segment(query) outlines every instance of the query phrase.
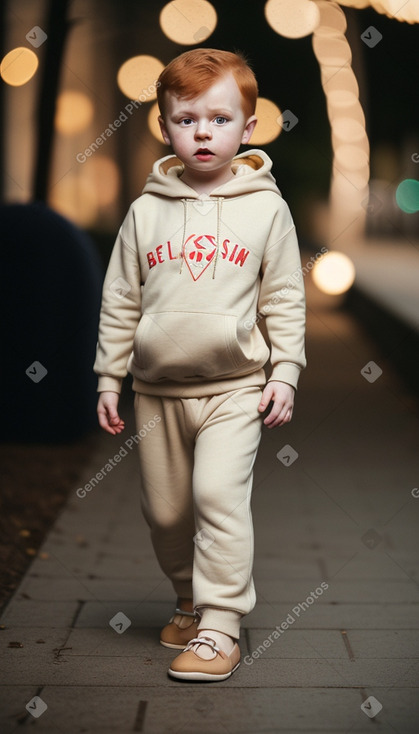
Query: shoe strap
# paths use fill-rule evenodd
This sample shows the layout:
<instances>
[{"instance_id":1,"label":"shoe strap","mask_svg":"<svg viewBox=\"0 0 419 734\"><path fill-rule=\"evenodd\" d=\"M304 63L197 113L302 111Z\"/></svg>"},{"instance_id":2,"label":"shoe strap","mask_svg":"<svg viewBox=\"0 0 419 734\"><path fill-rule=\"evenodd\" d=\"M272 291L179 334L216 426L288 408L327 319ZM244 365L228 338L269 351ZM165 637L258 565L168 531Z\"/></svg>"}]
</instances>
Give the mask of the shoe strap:
<instances>
[{"instance_id":1,"label":"shoe strap","mask_svg":"<svg viewBox=\"0 0 419 734\"><path fill-rule=\"evenodd\" d=\"M196 613L194 612L190 612L182 610L178 608L175 609L175 614L178 614L184 616L196 618Z\"/></svg>"},{"instance_id":2,"label":"shoe strap","mask_svg":"<svg viewBox=\"0 0 419 734\"><path fill-rule=\"evenodd\" d=\"M197 637L190 640L185 650L189 650L190 649L196 644L203 644L209 646L216 653L220 652L220 648L218 648L215 642L215 641L210 638L202 637Z\"/></svg>"}]
</instances>

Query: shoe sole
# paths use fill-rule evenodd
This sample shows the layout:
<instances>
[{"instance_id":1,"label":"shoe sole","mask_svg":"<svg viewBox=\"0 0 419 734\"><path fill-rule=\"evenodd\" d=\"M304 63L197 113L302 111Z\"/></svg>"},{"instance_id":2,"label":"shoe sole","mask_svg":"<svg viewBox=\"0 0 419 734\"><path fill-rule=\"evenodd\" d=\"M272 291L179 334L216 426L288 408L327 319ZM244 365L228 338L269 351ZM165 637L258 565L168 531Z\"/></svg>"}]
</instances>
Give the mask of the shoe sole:
<instances>
[{"instance_id":1,"label":"shoe sole","mask_svg":"<svg viewBox=\"0 0 419 734\"><path fill-rule=\"evenodd\" d=\"M184 672L174 671L169 667L168 674L177 679L186 680L190 680L205 681L209 682L214 681L220 681L228 679L232 674L236 671L240 664L239 661L234 668L228 673L224 674L211 674L197 671L193 672Z\"/></svg>"},{"instance_id":2,"label":"shoe sole","mask_svg":"<svg viewBox=\"0 0 419 734\"><path fill-rule=\"evenodd\" d=\"M183 650L187 647L188 643L187 641L186 643L181 645L172 643L165 642L160 639L160 644L167 648L181 650Z\"/></svg>"}]
</instances>

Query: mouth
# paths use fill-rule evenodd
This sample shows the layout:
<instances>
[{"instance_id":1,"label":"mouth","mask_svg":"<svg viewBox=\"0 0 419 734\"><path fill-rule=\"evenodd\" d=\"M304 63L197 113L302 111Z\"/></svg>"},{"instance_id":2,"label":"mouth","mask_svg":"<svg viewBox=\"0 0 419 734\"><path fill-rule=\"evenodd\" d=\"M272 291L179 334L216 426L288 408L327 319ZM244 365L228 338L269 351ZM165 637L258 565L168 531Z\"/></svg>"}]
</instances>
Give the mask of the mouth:
<instances>
[{"instance_id":1,"label":"mouth","mask_svg":"<svg viewBox=\"0 0 419 734\"><path fill-rule=\"evenodd\" d=\"M194 155L197 159L202 160L208 160L215 154L207 148L199 148Z\"/></svg>"}]
</instances>

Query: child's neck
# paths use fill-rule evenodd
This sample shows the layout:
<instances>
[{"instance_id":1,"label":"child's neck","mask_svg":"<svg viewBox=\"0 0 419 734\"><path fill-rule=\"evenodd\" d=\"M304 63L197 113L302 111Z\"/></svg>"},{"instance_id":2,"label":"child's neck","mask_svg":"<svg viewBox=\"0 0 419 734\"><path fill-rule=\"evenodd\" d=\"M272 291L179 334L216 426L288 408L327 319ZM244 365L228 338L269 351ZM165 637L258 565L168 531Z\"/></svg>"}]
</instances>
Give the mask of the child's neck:
<instances>
[{"instance_id":1,"label":"child's neck","mask_svg":"<svg viewBox=\"0 0 419 734\"><path fill-rule=\"evenodd\" d=\"M233 178L235 174L233 172L230 167L230 169L224 172L220 175L205 179L197 178L190 174L190 172L186 170L180 176L181 180L193 189L197 193L200 195L210 195L212 191Z\"/></svg>"}]
</instances>

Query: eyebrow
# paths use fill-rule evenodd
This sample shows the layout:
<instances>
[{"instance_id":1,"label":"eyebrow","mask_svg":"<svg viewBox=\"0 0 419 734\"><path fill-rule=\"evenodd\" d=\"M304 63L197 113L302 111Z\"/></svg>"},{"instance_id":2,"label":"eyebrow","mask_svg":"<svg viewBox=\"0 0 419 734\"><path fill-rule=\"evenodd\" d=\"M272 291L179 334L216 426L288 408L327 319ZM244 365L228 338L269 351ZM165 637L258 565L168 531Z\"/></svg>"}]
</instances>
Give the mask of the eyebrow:
<instances>
[{"instance_id":1,"label":"eyebrow","mask_svg":"<svg viewBox=\"0 0 419 734\"><path fill-rule=\"evenodd\" d=\"M226 107L217 107L213 108L210 108L209 111L211 115L218 114L218 115L227 114L233 114L233 109ZM176 115L187 116L193 116L197 113L187 109L182 109L176 112Z\"/></svg>"}]
</instances>

